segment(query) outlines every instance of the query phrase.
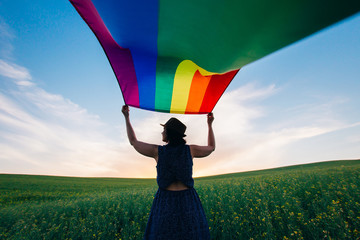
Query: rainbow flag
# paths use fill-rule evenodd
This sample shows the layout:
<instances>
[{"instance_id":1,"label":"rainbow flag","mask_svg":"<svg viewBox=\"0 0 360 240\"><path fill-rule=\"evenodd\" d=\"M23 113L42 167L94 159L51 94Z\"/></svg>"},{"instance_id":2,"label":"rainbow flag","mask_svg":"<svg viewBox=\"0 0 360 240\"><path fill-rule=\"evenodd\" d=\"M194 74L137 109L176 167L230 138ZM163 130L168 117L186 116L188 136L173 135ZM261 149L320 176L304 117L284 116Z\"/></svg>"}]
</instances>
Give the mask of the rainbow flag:
<instances>
[{"instance_id":1,"label":"rainbow flag","mask_svg":"<svg viewBox=\"0 0 360 240\"><path fill-rule=\"evenodd\" d=\"M272 1L230 0L218 1L184 0L180 1L166 0L120 0L116 1L104 0L69 0L97 37L107 56L120 86L126 104L131 106L149 110L176 113L206 113L211 112L223 93L241 67L309 35L333 23L358 12L360 8L360 0L326 1L314 0Z\"/></svg>"}]
</instances>

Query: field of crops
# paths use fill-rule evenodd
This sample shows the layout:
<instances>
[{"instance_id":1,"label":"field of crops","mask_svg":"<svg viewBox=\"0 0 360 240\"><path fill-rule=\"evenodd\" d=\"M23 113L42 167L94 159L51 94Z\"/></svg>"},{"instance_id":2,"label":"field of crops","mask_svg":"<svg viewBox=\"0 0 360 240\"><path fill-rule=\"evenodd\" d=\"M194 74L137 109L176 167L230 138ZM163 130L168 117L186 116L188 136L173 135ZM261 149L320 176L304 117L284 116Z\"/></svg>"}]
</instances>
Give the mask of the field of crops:
<instances>
[{"instance_id":1,"label":"field of crops","mask_svg":"<svg viewBox=\"0 0 360 240\"><path fill-rule=\"evenodd\" d=\"M360 239L360 159L351 161L336 161L251 172L223 175L196 179L195 184L208 218L212 239ZM80 178L16 175L0 174L0 239L142 239L153 198L157 188L155 179Z\"/></svg>"}]
</instances>

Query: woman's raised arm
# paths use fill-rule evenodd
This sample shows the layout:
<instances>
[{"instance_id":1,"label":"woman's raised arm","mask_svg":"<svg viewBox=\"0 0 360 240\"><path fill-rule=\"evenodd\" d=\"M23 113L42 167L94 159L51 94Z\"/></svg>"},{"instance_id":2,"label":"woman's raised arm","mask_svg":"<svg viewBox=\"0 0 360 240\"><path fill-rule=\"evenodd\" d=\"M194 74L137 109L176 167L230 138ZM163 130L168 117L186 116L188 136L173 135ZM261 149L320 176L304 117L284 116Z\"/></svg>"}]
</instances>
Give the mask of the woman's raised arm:
<instances>
[{"instance_id":1,"label":"woman's raised arm","mask_svg":"<svg viewBox=\"0 0 360 240\"><path fill-rule=\"evenodd\" d=\"M215 138L212 126L214 119L213 113L209 113L207 116L208 132L208 142L207 146L190 145L190 149L191 151L192 157L197 158L205 157L211 154L215 149Z\"/></svg>"},{"instance_id":2,"label":"woman's raised arm","mask_svg":"<svg viewBox=\"0 0 360 240\"><path fill-rule=\"evenodd\" d=\"M151 144L143 142L137 140L136 136L131 124L129 114L129 107L125 104L122 108L122 112L125 118L125 119L127 134L130 144L134 147L136 151L145 156L154 158L156 161L158 157L158 146L154 144Z\"/></svg>"}]
</instances>

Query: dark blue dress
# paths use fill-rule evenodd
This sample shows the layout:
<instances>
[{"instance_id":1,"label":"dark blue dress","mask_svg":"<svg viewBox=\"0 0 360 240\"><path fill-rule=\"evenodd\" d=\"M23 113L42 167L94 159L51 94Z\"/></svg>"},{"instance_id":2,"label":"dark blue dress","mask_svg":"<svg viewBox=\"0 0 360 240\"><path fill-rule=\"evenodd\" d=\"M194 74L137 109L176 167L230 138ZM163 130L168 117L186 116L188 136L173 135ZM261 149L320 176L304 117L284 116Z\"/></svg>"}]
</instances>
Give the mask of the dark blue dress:
<instances>
[{"instance_id":1,"label":"dark blue dress","mask_svg":"<svg viewBox=\"0 0 360 240\"><path fill-rule=\"evenodd\" d=\"M205 214L198 195L194 187L194 181L192 177L192 168L193 164L189 146L187 145L171 146L168 145L164 146L159 146L158 151L157 176L157 181L159 188L155 196L148 221L144 237L147 240L181 240L206 240L210 239L209 229ZM165 189L174 181L180 181L190 188L186 190L176 191L169 191Z\"/></svg>"}]
</instances>

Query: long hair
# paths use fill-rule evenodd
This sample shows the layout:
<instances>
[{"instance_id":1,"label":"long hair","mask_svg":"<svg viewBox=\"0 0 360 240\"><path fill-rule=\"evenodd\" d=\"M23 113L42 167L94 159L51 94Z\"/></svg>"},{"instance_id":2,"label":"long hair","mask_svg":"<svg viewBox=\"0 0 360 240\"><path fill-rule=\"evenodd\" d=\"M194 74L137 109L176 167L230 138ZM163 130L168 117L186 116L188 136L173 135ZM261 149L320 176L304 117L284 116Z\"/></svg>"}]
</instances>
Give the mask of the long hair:
<instances>
[{"instance_id":1,"label":"long hair","mask_svg":"<svg viewBox=\"0 0 360 240\"><path fill-rule=\"evenodd\" d=\"M186 142L182 135L177 132L174 130L170 129L166 129L166 136L168 141L168 145L174 146L181 145L185 144Z\"/></svg>"}]
</instances>

